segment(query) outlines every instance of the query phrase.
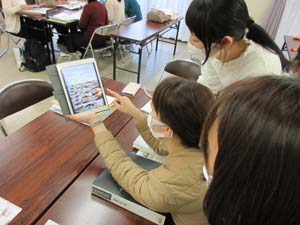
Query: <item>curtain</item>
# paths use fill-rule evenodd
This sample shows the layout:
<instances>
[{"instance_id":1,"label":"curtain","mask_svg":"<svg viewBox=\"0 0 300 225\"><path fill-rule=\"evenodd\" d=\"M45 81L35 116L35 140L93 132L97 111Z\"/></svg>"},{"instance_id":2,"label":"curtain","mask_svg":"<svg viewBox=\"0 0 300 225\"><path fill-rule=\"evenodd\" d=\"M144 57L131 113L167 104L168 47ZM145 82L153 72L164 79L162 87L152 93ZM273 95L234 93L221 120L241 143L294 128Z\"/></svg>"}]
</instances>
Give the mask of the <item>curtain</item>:
<instances>
[{"instance_id":1,"label":"curtain","mask_svg":"<svg viewBox=\"0 0 300 225\"><path fill-rule=\"evenodd\" d=\"M278 30L277 34L275 38L275 42L280 46L282 46L284 41L284 35L288 35L292 36L296 35L300 36L300 1L298 0L286 0L286 6L284 10L283 14Z\"/></svg>"},{"instance_id":2,"label":"curtain","mask_svg":"<svg viewBox=\"0 0 300 225\"><path fill-rule=\"evenodd\" d=\"M152 9L150 8L163 9L171 9L177 12L178 12L179 16L181 16L185 17L186 12L188 8L192 1L193 0L138 0L139 4L140 4L143 16L143 18L146 18L147 13ZM179 34L179 39L183 41L187 41L189 36L189 31L185 23L184 18L181 22ZM175 31L171 31L167 33L163 36L174 38L175 38L176 34L176 32Z\"/></svg>"},{"instance_id":3,"label":"curtain","mask_svg":"<svg viewBox=\"0 0 300 225\"><path fill-rule=\"evenodd\" d=\"M274 0L274 3L272 8L271 13L266 23L265 28L265 29L273 39L274 39L277 33L280 23L282 17L286 4L286 0Z\"/></svg>"}]
</instances>

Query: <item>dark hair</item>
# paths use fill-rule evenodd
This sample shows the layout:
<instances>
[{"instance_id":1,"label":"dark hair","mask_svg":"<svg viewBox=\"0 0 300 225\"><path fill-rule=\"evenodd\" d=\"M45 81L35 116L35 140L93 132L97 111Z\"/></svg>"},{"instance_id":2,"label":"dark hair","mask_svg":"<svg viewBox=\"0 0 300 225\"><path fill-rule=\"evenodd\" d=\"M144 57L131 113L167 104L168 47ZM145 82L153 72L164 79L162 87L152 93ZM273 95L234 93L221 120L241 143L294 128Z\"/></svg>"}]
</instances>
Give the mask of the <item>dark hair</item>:
<instances>
[{"instance_id":1,"label":"dark hair","mask_svg":"<svg viewBox=\"0 0 300 225\"><path fill-rule=\"evenodd\" d=\"M88 0L88 3L98 1L96 0Z\"/></svg>"},{"instance_id":2,"label":"dark hair","mask_svg":"<svg viewBox=\"0 0 300 225\"><path fill-rule=\"evenodd\" d=\"M204 150L206 161L209 153L208 142L208 134L212 125L216 120L218 128L218 151L214 167L213 177L204 201L204 210L210 225L290 225L300 224L300 131L300 79L275 76L266 76L247 79L237 82L223 90L220 97L212 108L210 113L205 123L201 138L201 148Z\"/></svg>"},{"instance_id":3,"label":"dark hair","mask_svg":"<svg viewBox=\"0 0 300 225\"><path fill-rule=\"evenodd\" d=\"M246 35L247 38L252 40L265 48L274 52L280 57L282 68L285 69L285 67L290 65L290 62L286 59L277 45L266 32L266 31L252 20L249 16L247 6L244 0L193 0L186 14L186 23L192 33L193 33L203 42L206 53L206 59L204 63L207 61L211 50L211 45L214 43L222 43L223 38L227 35L231 36L236 40L240 40L244 37L246 28L250 31Z\"/></svg>"},{"instance_id":4,"label":"dark hair","mask_svg":"<svg viewBox=\"0 0 300 225\"><path fill-rule=\"evenodd\" d=\"M188 147L198 147L200 133L206 116L213 101L214 97L210 90L204 86L196 82L176 77L173 77L164 79L157 87L153 95L152 102L155 110L159 115L162 122L166 124L172 129L174 133L178 135L184 145Z\"/></svg>"}]
</instances>

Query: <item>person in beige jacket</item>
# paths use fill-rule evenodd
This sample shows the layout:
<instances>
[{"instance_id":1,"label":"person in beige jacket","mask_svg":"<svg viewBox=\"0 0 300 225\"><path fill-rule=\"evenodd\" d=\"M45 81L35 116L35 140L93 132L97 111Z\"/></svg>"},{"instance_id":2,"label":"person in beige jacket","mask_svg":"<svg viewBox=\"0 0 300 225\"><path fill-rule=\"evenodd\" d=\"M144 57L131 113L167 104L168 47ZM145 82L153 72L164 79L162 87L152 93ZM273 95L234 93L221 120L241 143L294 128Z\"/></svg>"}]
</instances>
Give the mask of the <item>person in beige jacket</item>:
<instances>
[{"instance_id":1,"label":"person in beige jacket","mask_svg":"<svg viewBox=\"0 0 300 225\"><path fill-rule=\"evenodd\" d=\"M175 77L162 81L155 90L152 101L152 111L147 117L137 108L132 103L129 98L121 96L110 90L107 91L116 98L115 105L117 109L133 117L140 133L144 139L158 154L167 156L162 165L155 169L147 171L137 165L128 157L125 154L111 133L107 131L103 123L97 125L93 127L96 145L107 167L116 181L137 201L149 208L156 211L166 213L171 213L172 218L176 225L201 225L208 224L202 210L203 198L207 189L207 185L203 178L202 170L204 163L203 155L198 146L202 125L214 98L210 90L202 85L195 82ZM68 117L75 120L92 124L99 119L96 115L74 115Z\"/></svg>"}]
</instances>

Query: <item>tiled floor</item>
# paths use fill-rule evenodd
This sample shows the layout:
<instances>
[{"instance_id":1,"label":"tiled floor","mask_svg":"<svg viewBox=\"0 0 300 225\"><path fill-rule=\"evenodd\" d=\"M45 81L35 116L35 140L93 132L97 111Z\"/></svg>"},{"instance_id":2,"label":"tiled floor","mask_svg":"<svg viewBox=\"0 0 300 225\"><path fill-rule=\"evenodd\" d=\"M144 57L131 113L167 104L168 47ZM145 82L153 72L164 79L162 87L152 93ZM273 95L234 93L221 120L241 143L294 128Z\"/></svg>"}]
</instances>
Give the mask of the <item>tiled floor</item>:
<instances>
[{"instance_id":1,"label":"tiled floor","mask_svg":"<svg viewBox=\"0 0 300 225\"><path fill-rule=\"evenodd\" d=\"M141 85L148 90L153 90L156 86L159 80L163 68L166 63L176 58L188 58L186 43L178 43L177 53L175 57L173 57L173 45L160 42L157 53L154 48L155 44L153 42L153 49L149 55L145 47L143 51L141 79ZM31 78L49 80L46 71L37 73L27 72L29 71L22 72L18 71L15 60L12 48L13 48L13 44L11 43L9 50L6 55L0 58L0 88L14 81ZM45 112L51 107L51 97L33 106L8 117L4 121L5 125L9 133L10 134ZM106 76L112 78L112 57L104 58L99 55L97 57L97 61L99 65L99 69L102 76ZM128 69L134 70L137 68L138 56L127 53L123 59L118 60L119 65ZM127 72L119 71L117 74L117 80L121 81L125 83L132 82L136 82L136 76ZM6 43L2 38L1 43L1 50ZM0 138L3 138L1 131ZM149 50L151 50L151 46L149 44Z\"/></svg>"}]
</instances>

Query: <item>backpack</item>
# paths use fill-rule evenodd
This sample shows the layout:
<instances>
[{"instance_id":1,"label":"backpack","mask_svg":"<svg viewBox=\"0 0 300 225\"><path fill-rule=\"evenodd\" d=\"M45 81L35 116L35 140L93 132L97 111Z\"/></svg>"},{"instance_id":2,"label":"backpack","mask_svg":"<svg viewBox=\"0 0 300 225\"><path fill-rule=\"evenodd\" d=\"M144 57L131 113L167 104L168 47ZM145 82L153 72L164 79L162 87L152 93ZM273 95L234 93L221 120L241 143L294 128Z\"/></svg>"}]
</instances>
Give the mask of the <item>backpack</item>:
<instances>
[{"instance_id":1,"label":"backpack","mask_svg":"<svg viewBox=\"0 0 300 225\"><path fill-rule=\"evenodd\" d=\"M25 64L24 64L26 68L33 72L39 72L45 70L46 66L50 64L47 50L45 48L39 41L33 39L29 39L25 41L24 46L24 54Z\"/></svg>"}]
</instances>

